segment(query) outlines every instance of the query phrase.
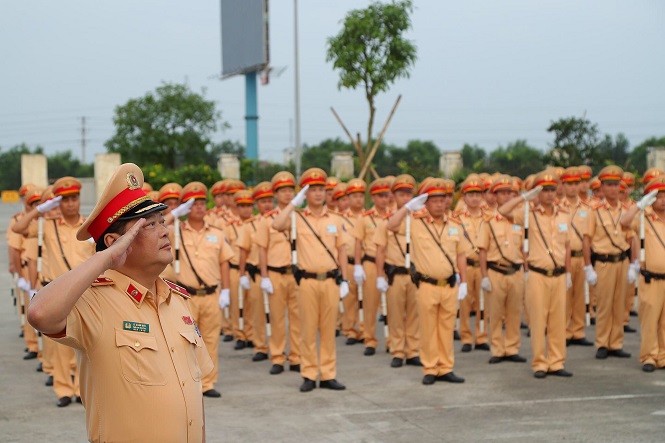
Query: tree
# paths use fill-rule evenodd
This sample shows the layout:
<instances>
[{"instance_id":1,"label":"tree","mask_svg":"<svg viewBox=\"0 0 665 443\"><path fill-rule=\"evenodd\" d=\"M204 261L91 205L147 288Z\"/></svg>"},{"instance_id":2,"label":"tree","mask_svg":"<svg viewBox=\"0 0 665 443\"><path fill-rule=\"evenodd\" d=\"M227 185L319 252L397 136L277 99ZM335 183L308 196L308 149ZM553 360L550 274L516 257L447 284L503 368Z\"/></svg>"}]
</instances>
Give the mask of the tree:
<instances>
[{"instance_id":1,"label":"tree","mask_svg":"<svg viewBox=\"0 0 665 443\"><path fill-rule=\"evenodd\" d=\"M55 180L61 177L67 176L82 177L94 177L94 168L92 164L82 164L78 159L74 157L71 151L66 151L53 154L47 158L49 180Z\"/></svg>"},{"instance_id":2,"label":"tree","mask_svg":"<svg viewBox=\"0 0 665 443\"><path fill-rule=\"evenodd\" d=\"M412 140L407 143L406 148L394 148L389 150L390 162L398 167L398 170L393 173L393 175L402 174L409 174L420 181L427 176L440 176L439 165L439 161L441 153L438 147L431 141Z\"/></svg>"},{"instance_id":3,"label":"tree","mask_svg":"<svg viewBox=\"0 0 665 443\"><path fill-rule=\"evenodd\" d=\"M560 119L552 122L547 131L553 133L554 137L554 141L551 145L551 149L546 155L545 159L546 163L553 165L566 167L592 163L597 156L598 134L597 125L592 123L586 118L569 117Z\"/></svg>"},{"instance_id":4,"label":"tree","mask_svg":"<svg viewBox=\"0 0 665 443\"><path fill-rule=\"evenodd\" d=\"M210 137L214 131L228 127L221 119L221 113L216 110L214 101L206 100L203 95L192 92L187 85L166 83L141 97L129 100L126 104L116 107L114 121L117 132L104 144L109 152L120 153L124 162L134 162L140 165L158 163L174 169L186 163L191 164L203 163L207 160L211 144Z\"/></svg>"},{"instance_id":5,"label":"tree","mask_svg":"<svg viewBox=\"0 0 665 443\"><path fill-rule=\"evenodd\" d=\"M409 78L409 67L414 65L416 58L416 46L402 35L411 28L411 20L409 15L413 9L412 0L394 0L386 5L375 1L366 8L351 10L344 19L342 29L336 36L328 38L326 61L332 62L334 69L339 70L340 76L338 88L355 89L362 85L369 109L369 114L366 139L367 144L360 159L364 163L364 157L368 155L373 141L373 128L376 109L375 100L379 93L387 91L390 85L400 78Z\"/></svg>"},{"instance_id":6,"label":"tree","mask_svg":"<svg viewBox=\"0 0 665 443\"><path fill-rule=\"evenodd\" d=\"M621 132L613 139L610 134L605 134L604 138L599 143L597 147L595 159L592 163L594 172L598 172L603 167L612 164L618 165L625 169L630 169L628 164L630 143L626 137Z\"/></svg>"},{"instance_id":7,"label":"tree","mask_svg":"<svg viewBox=\"0 0 665 443\"><path fill-rule=\"evenodd\" d=\"M43 150L40 146L32 150L25 144L20 144L5 151L0 147L0 171L3 171L0 175L0 189L5 190L18 189L21 185L21 156L24 154L43 154Z\"/></svg>"},{"instance_id":8,"label":"tree","mask_svg":"<svg viewBox=\"0 0 665 443\"><path fill-rule=\"evenodd\" d=\"M340 138L333 139L327 139L316 145L309 146L304 144L301 163L303 170L313 167L318 167L325 170L329 170L332 158L332 153L336 151L354 151L353 147L348 143L343 142Z\"/></svg>"},{"instance_id":9,"label":"tree","mask_svg":"<svg viewBox=\"0 0 665 443\"><path fill-rule=\"evenodd\" d=\"M665 147L665 136L662 137L650 137L638 145L633 148L629 155L628 163L627 167L632 170L638 171L641 175L647 170L647 160L648 148L653 147Z\"/></svg>"},{"instance_id":10,"label":"tree","mask_svg":"<svg viewBox=\"0 0 665 443\"><path fill-rule=\"evenodd\" d=\"M498 171L502 173L523 178L529 175L543 170L545 166L542 152L536 148L529 146L526 140L517 140L504 147L499 147L490 154L489 159L489 171Z\"/></svg>"},{"instance_id":11,"label":"tree","mask_svg":"<svg viewBox=\"0 0 665 443\"><path fill-rule=\"evenodd\" d=\"M464 144L461 153L463 168L465 170L477 172L483 172L486 168L486 150L478 145L474 145Z\"/></svg>"}]
</instances>

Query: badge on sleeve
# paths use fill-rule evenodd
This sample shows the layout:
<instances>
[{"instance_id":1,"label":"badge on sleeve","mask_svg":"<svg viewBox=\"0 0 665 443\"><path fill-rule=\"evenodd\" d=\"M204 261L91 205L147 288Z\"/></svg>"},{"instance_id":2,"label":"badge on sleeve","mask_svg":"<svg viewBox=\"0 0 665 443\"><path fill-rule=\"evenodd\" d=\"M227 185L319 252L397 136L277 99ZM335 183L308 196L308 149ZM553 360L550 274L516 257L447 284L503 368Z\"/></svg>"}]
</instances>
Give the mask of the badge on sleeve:
<instances>
[{"instance_id":1,"label":"badge on sleeve","mask_svg":"<svg viewBox=\"0 0 665 443\"><path fill-rule=\"evenodd\" d=\"M326 229L328 234L336 234L337 232L337 226L334 224L329 224Z\"/></svg>"}]
</instances>

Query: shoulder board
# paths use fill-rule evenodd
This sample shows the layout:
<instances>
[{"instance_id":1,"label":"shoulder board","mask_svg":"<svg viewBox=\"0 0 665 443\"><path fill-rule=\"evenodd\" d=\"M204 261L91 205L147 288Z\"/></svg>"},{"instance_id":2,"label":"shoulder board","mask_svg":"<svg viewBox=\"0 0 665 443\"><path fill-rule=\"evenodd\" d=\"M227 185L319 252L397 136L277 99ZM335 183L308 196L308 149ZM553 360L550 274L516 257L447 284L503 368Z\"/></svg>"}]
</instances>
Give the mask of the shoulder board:
<instances>
[{"instance_id":1,"label":"shoulder board","mask_svg":"<svg viewBox=\"0 0 665 443\"><path fill-rule=\"evenodd\" d=\"M414 219L426 218L430 216L429 215L428 211L424 208L411 214Z\"/></svg>"},{"instance_id":2,"label":"shoulder board","mask_svg":"<svg viewBox=\"0 0 665 443\"><path fill-rule=\"evenodd\" d=\"M590 205L591 209L596 210L604 206L602 202L603 201L593 201L595 202L591 202Z\"/></svg>"},{"instance_id":3,"label":"shoulder board","mask_svg":"<svg viewBox=\"0 0 665 443\"><path fill-rule=\"evenodd\" d=\"M366 210L361 214L364 216L368 216L377 215L375 209L371 208L373 209Z\"/></svg>"},{"instance_id":4,"label":"shoulder board","mask_svg":"<svg viewBox=\"0 0 665 443\"><path fill-rule=\"evenodd\" d=\"M164 279L163 280L169 287L172 290L183 297L183 298L187 299L191 298L186 289L168 280Z\"/></svg>"},{"instance_id":5,"label":"shoulder board","mask_svg":"<svg viewBox=\"0 0 665 443\"><path fill-rule=\"evenodd\" d=\"M451 214L448 220L457 224L462 225L462 220L455 216L456 215Z\"/></svg>"},{"instance_id":6,"label":"shoulder board","mask_svg":"<svg viewBox=\"0 0 665 443\"><path fill-rule=\"evenodd\" d=\"M113 285L114 284L113 280L104 276L100 276L94 280L91 285L92 287L103 286Z\"/></svg>"},{"instance_id":7,"label":"shoulder board","mask_svg":"<svg viewBox=\"0 0 665 443\"><path fill-rule=\"evenodd\" d=\"M268 217L268 216L272 217L278 213L278 210L276 209L274 209L269 211L264 214L264 217Z\"/></svg>"},{"instance_id":8,"label":"shoulder board","mask_svg":"<svg viewBox=\"0 0 665 443\"><path fill-rule=\"evenodd\" d=\"M488 213L483 213L482 218L482 220L488 222L494 218L494 214Z\"/></svg>"},{"instance_id":9,"label":"shoulder board","mask_svg":"<svg viewBox=\"0 0 665 443\"><path fill-rule=\"evenodd\" d=\"M220 227L210 224L209 227L211 229L216 230L223 231Z\"/></svg>"}]
</instances>

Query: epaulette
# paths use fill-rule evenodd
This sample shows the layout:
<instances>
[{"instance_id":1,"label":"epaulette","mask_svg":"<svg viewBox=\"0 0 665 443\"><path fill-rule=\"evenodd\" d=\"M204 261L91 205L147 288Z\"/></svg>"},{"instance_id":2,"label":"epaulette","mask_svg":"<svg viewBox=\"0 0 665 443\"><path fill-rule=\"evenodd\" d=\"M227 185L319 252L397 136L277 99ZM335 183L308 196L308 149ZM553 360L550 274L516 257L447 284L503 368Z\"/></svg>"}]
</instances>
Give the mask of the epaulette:
<instances>
[{"instance_id":1,"label":"epaulette","mask_svg":"<svg viewBox=\"0 0 665 443\"><path fill-rule=\"evenodd\" d=\"M217 226L210 224L208 226L209 228L221 231L223 231L223 229Z\"/></svg>"},{"instance_id":2,"label":"epaulette","mask_svg":"<svg viewBox=\"0 0 665 443\"><path fill-rule=\"evenodd\" d=\"M365 216L378 215L378 214L375 208L370 208L372 209L365 210L362 214L362 216Z\"/></svg>"},{"instance_id":3,"label":"epaulette","mask_svg":"<svg viewBox=\"0 0 665 443\"><path fill-rule=\"evenodd\" d=\"M461 225L462 225L462 220L455 216L456 215L451 214L448 219L448 220L458 224Z\"/></svg>"},{"instance_id":4,"label":"epaulette","mask_svg":"<svg viewBox=\"0 0 665 443\"><path fill-rule=\"evenodd\" d=\"M590 205L591 209L596 210L604 206L604 205L603 201L598 200L598 201L591 202Z\"/></svg>"},{"instance_id":5,"label":"epaulette","mask_svg":"<svg viewBox=\"0 0 665 443\"><path fill-rule=\"evenodd\" d=\"M494 218L494 214L492 213L483 213L482 217L483 221L484 221L488 222Z\"/></svg>"},{"instance_id":6,"label":"epaulette","mask_svg":"<svg viewBox=\"0 0 665 443\"><path fill-rule=\"evenodd\" d=\"M186 289L168 280L164 279L162 280L168 285L170 289L186 299L190 299L191 297L188 293Z\"/></svg>"},{"instance_id":7,"label":"epaulette","mask_svg":"<svg viewBox=\"0 0 665 443\"><path fill-rule=\"evenodd\" d=\"M558 211L568 214L570 213L570 212L569 208L562 205L559 205L558 207Z\"/></svg>"},{"instance_id":8,"label":"epaulette","mask_svg":"<svg viewBox=\"0 0 665 443\"><path fill-rule=\"evenodd\" d=\"M430 215L429 214L426 208L423 208L419 210L414 212L411 214L414 219L418 219L427 217Z\"/></svg>"},{"instance_id":9,"label":"epaulette","mask_svg":"<svg viewBox=\"0 0 665 443\"><path fill-rule=\"evenodd\" d=\"M246 220L242 221L242 224L248 224L252 222L257 221L261 218L259 217L261 216L255 215Z\"/></svg>"},{"instance_id":10,"label":"epaulette","mask_svg":"<svg viewBox=\"0 0 665 443\"><path fill-rule=\"evenodd\" d=\"M278 213L278 209L274 209L267 212L262 216L266 217L272 217Z\"/></svg>"},{"instance_id":11,"label":"epaulette","mask_svg":"<svg viewBox=\"0 0 665 443\"><path fill-rule=\"evenodd\" d=\"M111 279L104 276L100 276L94 280L91 285L92 287L113 285L114 281Z\"/></svg>"}]
</instances>

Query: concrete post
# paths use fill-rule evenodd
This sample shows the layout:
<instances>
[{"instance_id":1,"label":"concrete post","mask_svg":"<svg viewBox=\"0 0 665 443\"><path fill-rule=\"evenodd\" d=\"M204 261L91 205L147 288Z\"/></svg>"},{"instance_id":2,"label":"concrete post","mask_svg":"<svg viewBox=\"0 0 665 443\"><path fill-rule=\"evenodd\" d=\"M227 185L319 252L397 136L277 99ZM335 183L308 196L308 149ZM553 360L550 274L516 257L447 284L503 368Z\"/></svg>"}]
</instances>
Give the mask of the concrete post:
<instances>
[{"instance_id":1,"label":"concrete post","mask_svg":"<svg viewBox=\"0 0 665 443\"><path fill-rule=\"evenodd\" d=\"M94 179L95 195L97 200L99 199L106 185L115 171L121 165L121 158L120 154L114 153L108 154L95 154L94 173Z\"/></svg>"},{"instance_id":2,"label":"concrete post","mask_svg":"<svg viewBox=\"0 0 665 443\"><path fill-rule=\"evenodd\" d=\"M42 154L21 154L21 183L24 184L30 183L43 188L48 187L48 165L46 156Z\"/></svg>"},{"instance_id":3,"label":"concrete post","mask_svg":"<svg viewBox=\"0 0 665 443\"><path fill-rule=\"evenodd\" d=\"M233 154L221 154L218 163L218 169L222 178L240 179L240 162L237 156Z\"/></svg>"},{"instance_id":4,"label":"concrete post","mask_svg":"<svg viewBox=\"0 0 665 443\"><path fill-rule=\"evenodd\" d=\"M439 168L442 173L443 173L444 177L448 178L452 177L455 173L457 171L463 167L463 164L461 154L459 151L443 151L440 157Z\"/></svg>"},{"instance_id":5,"label":"concrete post","mask_svg":"<svg viewBox=\"0 0 665 443\"><path fill-rule=\"evenodd\" d=\"M665 147L648 147L647 150L647 169L655 167L662 169L660 170L665 170Z\"/></svg>"},{"instance_id":6,"label":"concrete post","mask_svg":"<svg viewBox=\"0 0 665 443\"><path fill-rule=\"evenodd\" d=\"M338 151L332 153L331 168L331 174L336 177L342 180L350 179L354 177L354 168L353 153L349 151Z\"/></svg>"}]
</instances>

